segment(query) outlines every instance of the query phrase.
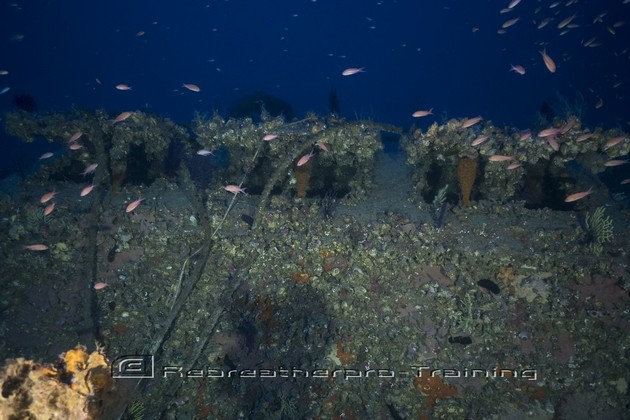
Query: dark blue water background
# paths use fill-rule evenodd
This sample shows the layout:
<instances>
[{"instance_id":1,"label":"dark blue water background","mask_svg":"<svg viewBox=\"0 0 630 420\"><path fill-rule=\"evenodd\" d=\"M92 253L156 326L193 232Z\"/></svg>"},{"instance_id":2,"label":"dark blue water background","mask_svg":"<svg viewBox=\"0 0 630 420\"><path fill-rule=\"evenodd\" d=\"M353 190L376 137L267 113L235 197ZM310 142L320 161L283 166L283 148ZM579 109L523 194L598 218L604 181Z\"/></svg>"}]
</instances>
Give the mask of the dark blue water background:
<instances>
[{"instance_id":1,"label":"dark blue water background","mask_svg":"<svg viewBox=\"0 0 630 420\"><path fill-rule=\"evenodd\" d=\"M16 1L0 2L0 68L10 73L0 77L0 87L10 87L10 91L0 95L0 112L16 109L12 102L13 94L32 94L40 111L61 111L76 108L104 108L113 114L129 110L144 110L167 116L182 124L191 121L195 111L211 114L216 109L225 116L227 108L238 98L259 90L290 102L298 119L310 110L322 115L329 112L328 96L331 88L336 88L344 118L366 118L407 127L416 122L425 129L432 121L481 115L495 124L527 128L535 125L542 102L548 102L561 114L564 100L579 107L585 126L628 129L630 118L628 32L630 28L630 6L621 0L562 2L551 9L552 1L524 0L507 13L500 13L509 1L399 0L213 0L177 2L165 1ZM28 149L3 132L0 168L8 168L27 153L38 157L39 150ZM554 75L545 68L540 53L544 47L558 65ZM563 35L557 23L574 14L576 27ZM410 116L415 110L432 108L435 116L417 121ZM516 17L521 19L504 34L497 34L503 22ZM365 72L346 77L340 74L347 67L365 67ZM521 64L526 70L524 77L509 71L511 64ZM182 83L195 83L202 89L198 94L182 88ZM593 36L601 46L593 48L583 46ZM114 87L121 82L132 87L132 91L119 91ZM554 18L545 28L536 29L544 18ZM594 108L600 98L604 106Z\"/></svg>"}]
</instances>

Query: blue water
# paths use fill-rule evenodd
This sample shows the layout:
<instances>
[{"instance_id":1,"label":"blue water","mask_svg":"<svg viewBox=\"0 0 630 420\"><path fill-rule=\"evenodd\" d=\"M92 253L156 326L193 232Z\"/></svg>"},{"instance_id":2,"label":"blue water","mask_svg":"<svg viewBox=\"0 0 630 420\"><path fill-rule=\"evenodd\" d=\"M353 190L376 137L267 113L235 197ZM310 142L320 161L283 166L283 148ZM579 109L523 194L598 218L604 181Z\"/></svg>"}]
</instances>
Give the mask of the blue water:
<instances>
[{"instance_id":1,"label":"blue water","mask_svg":"<svg viewBox=\"0 0 630 420\"><path fill-rule=\"evenodd\" d=\"M507 13L499 12L509 1L412 1L366 0L196 1L175 5L171 2L126 1L90 2L70 0L62 2L1 2L0 7L0 69L9 73L0 77L0 86L12 88L0 97L0 112L16 109L12 99L15 94L29 94L36 100L39 111L57 111L80 107L105 109L113 113L125 110L144 110L168 116L181 123L190 122L195 112L210 113L216 110L225 115L229 106L243 96L260 90L290 103L297 119L310 111L325 115L329 110L328 96L331 88L337 89L342 117L367 118L406 127L415 122L424 127L434 121L480 115L497 125L532 126L544 101L559 114L565 113L565 101L580 109L582 121L589 125L626 128L629 117L627 71L628 65L627 36L630 5L618 1L574 3L570 0L550 9L551 2L523 1ZM539 52L545 48L558 65L555 75L546 70ZM0 168L11 166L17 152L6 146ZM435 115L418 121L410 117L414 110L432 108ZM574 14L573 27L564 36L557 23ZM350 67L364 67L366 71L344 78L341 71ZM521 19L502 34L497 33L503 22L516 17ZM527 70L524 76L509 71L511 64L520 64ZM202 90L197 93L182 88L183 83L196 83ZM547 27L536 29L544 18L553 18ZM131 91L116 90L117 83L130 85ZM598 47L584 47L593 36ZM15 144L2 132L3 144ZM594 108L601 98L603 107Z\"/></svg>"}]
</instances>

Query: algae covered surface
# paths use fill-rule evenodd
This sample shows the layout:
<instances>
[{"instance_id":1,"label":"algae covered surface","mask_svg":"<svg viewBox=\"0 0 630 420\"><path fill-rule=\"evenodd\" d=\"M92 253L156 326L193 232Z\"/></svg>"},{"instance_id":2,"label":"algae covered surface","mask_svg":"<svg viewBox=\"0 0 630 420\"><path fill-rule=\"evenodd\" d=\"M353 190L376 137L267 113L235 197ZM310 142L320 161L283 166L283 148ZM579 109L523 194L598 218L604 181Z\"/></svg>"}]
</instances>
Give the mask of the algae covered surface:
<instances>
[{"instance_id":1,"label":"algae covered surface","mask_svg":"<svg viewBox=\"0 0 630 420\"><path fill-rule=\"evenodd\" d=\"M603 163L627 155L630 143L623 132L583 128L575 117L553 122L561 131L558 148L533 134L528 137L486 122L466 128L457 120L410 132L369 121L351 121L313 116L294 122L266 118L261 122L198 117L189 128L140 112L115 125L101 112L35 116L19 113L7 117L7 130L26 141L39 135L61 144L79 130L81 150L63 150L18 185L17 192L0 197L2 302L1 357L49 360L80 342L89 346L98 340L115 369L112 416L140 414L146 418L505 418L508 412L515 418L624 418L629 404L630 329L627 184L612 189L598 174L619 169ZM40 196L54 190L55 210L45 216ZM383 137L395 135L399 150L383 150ZM565 196L592 188L589 196L567 204ZM154 370L132 371L121 360L134 360ZM230 184L247 188L248 195L230 193L223 188ZM308 171L298 169L296 161L311 153ZM80 175L90 163L99 163L93 175ZM482 134L490 138L478 147L470 145ZM42 252L23 248L32 244L47 245ZM140 197L140 205L128 213L126 207ZM82 188L97 185L89 195L80 196ZM462 176L461 159L473 170ZM196 154L199 149L214 151L209 157ZM269 133L277 135L271 142L262 140ZM505 163L491 156L510 156ZM626 138L612 147L610 139Z\"/></svg>"}]
</instances>

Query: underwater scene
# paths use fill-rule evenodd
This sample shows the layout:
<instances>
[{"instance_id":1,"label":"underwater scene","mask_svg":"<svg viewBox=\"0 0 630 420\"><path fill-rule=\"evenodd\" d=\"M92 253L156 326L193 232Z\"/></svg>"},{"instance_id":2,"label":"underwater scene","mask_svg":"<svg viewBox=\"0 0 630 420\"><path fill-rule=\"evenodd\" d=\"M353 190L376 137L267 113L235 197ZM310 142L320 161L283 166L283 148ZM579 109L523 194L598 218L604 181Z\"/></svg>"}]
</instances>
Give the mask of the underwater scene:
<instances>
[{"instance_id":1,"label":"underwater scene","mask_svg":"<svg viewBox=\"0 0 630 420\"><path fill-rule=\"evenodd\" d=\"M630 0L600 2L523 0L460 2L303 0L283 1L208 0L176 6L162 2L76 2L29 4L17 1L0 3L0 106L2 151L0 165L0 419L630 419L630 148L628 91Z\"/></svg>"}]
</instances>

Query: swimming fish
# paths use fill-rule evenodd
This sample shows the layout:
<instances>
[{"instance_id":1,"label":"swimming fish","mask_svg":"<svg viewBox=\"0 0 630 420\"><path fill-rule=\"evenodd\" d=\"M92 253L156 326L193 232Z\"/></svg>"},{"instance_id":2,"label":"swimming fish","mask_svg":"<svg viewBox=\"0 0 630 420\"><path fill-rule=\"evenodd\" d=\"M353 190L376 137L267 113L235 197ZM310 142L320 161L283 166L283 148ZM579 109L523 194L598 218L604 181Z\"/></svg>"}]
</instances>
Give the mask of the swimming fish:
<instances>
[{"instance_id":1,"label":"swimming fish","mask_svg":"<svg viewBox=\"0 0 630 420\"><path fill-rule=\"evenodd\" d=\"M576 201L581 199L587 196L592 193L592 186L589 190L581 192L573 193L566 197L564 201L568 203Z\"/></svg>"},{"instance_id":2,"label":"swimming fish","mask_svg":"<svg viewBox=\"0 0 630 420\"><path fill-rule=\"evenodd\" d=\"M241 193L246 194L245 189L247 188L241 188L236 185L231 184L224 187L225 190L234 194L236 194Z\"/></svg>"},{"instance_id":3,"label":"swimming fish","mask_svg":"<svg viewBox=\"0 0 630 420\"><path fill-rule=\"evenodd\" d=\"M81 131L77 131L72 135L68 141L69 143L77 141L83 134Z\"/></svg>"},{"instance_id":4,"label":"swimming fish","mask_svg":"<svg viewBox=\"0 0 630 420\"><path fill-rule=\"evenodd\" d=\"M32 251L44 251L50 248L47 245L43 244L31 244L33 245L28 245L24 246L24 249Z\"/></svg>"},{"instance_id":5,"label":"swimming fish","mask_svg":"<svg viewBox=\"0 0 630 420\"><path fill-rule=\"evenodd\" d=\"M42 196L40 199L40 203L44 204L52 199L58 193L54 190L50 192L43 195Z\"/></svg>"},{"instance_id":6,"label":"swimming fish","mask_svg":"<svg viewBox=\"0 0 630 420\"><path fill-rule=\"evenodd\" d=\"M80 195L82 197L87 196L95 187L95 185L93 184L85 187L81 190Z\"/></svg>"},{"instance_id":7,"label":"swimming fish","mask_svg":"<svg viewBox=\"0 0 630 420\"><path fill-rule=\"evenodd\" d=\"M124 121L132 115L132 112L121 112L113 121L113 123L116 123Z\"/></svg>"},{"instance_id":8,"label":"swimming fish","mask_svg":"<svg viewBox=\"0 0 630 420\"><path fill-rule=\"evenodd\" d=\"M551 127L553 128L548 128L541 131L537 134L538 137L542 137L555 136L557 135L562 131L558 128Z\"/></svg>"},{"instance_id":9,"label":"swimming fish","mask_svg":"<svg viewBox=\"0 0 630 420\"><path fill-rule=\"evenodd\" d=\"M298 167L303 165L307 163L314 155L314 151L312 150L309 154L302 156L298 161L296 165Z\"/></svg>"},{"instance_id":10,"label":"swimming fish","mask_svg":"<svg viewBox=\"0 0 630 420\"><path fill-rule=\"evenodd\" d=\"M141 198L132 202L127 206L125 211L128 213L131 212L137 208L144 199L142 198Z\"/></svg>"},{"instance_id":11,"label":"swimming fish","mask_svg":"<svg viewBox=\"0 0 630 420\"><path fill-rule=\"evenodd\" d=\"M55 202L52 202L52 203L45 207L44 212L43 211L44 216L47 216L51 214L54 209L56 205Z\"/></svg>"},{"instance_id":12,"label":"swimming fish","mask_svg":"<svg viewBox=\"0 0 630 420\"><path fill-rule=\"evenodd\" d=\"M481 135L474 139L471 144L472 146L476 146L481 144L488 140L489 136L487 135Z\"/></svg>"},{"instance_id":13,"label":"swimming fish","mask_svg":"<svg viewBox=\"0 0 630 420\"><path fill-rule=\"evenodd\" d=\"M549 72L554 73L556 72L556 65L552 58L546 53L546 49L539 53L541 54L545 65L549 71Z\"/></svg>"},{"instance_id":14,"label":"swimming fish","mask_svg":"<svg viewBox=\"0 0 630 420\"><path fill-rule=\"evenodd\" d=\"M518 22L520 18L517 17L506 21L502 24L502 28L505 29L511 26L512 26Z\"/></svg>"},{"instance_id":15,"label":"swimming fish","mask_svg":"<svg viewBox=\"0 0 630 420\"><path fill-rule=\"evenodd\" d=\"M513 159L514 158L513 156L499 155L492 155L489 157L489 161L496 162L508 161Z\"/></svg>"},{"instance_id":16,"label":"swimming fish","mask_svg":"<svg viewBox=\"0 0 630 420\"><path fill-rule=\"evenodd\" d=\"M467 119L462 122L462 128L468 128L476 124L483 119L481 118L483 117L479 116L477 117Z\"/></svg>"},{"instance_id":17,"label":"swimming fish","mask_svg":"<svg viewBox=\"0 0 630 420\"><path fill-rule=\"evenodd\" d=\"M356 74L365 71L364 69L366 68L363 67L361 68L349 68L345 69L342 73L343 76L348 76Z\"/></svg>"},{"instance_id":18,"label":"swimming fish","mask_svg":"<svg viewBox=\"0 0 630 420\"><path fill-rule=\"evenodd\" d=\"M433 115L432 110L434 108L432 108L428 110L420 110L416 111L411 115L416 118L423 117L430 115Z\"/></svg>"},{"instance_id":19,"label":"swimming fish","mask_svg":"<svg viewBox=\"0 0 630 420\"><path fill-rule=\"evenodd\" d=\"M194 92L200 92L200 87L197 85L189 83L183 83L182 87Z\"/></svg>"}]
</instances>

